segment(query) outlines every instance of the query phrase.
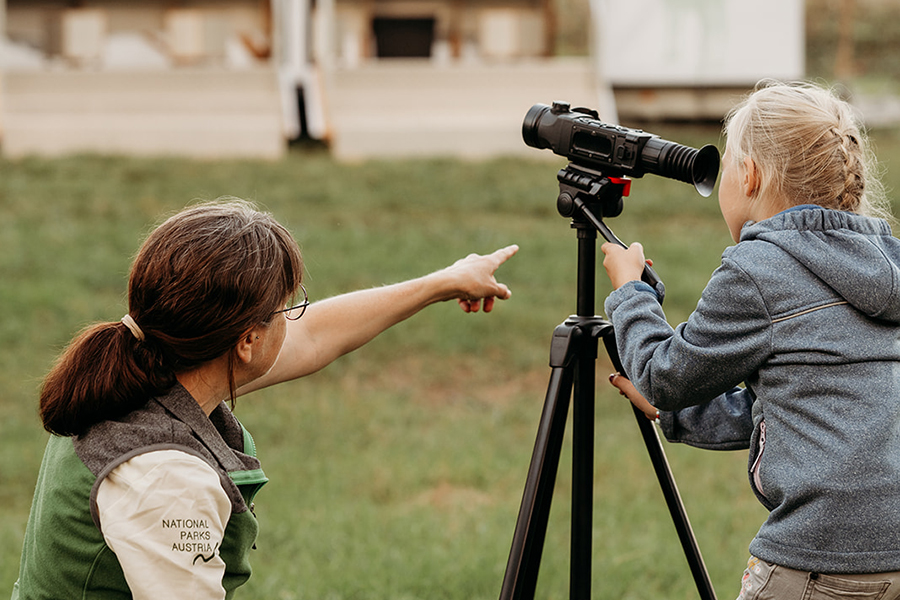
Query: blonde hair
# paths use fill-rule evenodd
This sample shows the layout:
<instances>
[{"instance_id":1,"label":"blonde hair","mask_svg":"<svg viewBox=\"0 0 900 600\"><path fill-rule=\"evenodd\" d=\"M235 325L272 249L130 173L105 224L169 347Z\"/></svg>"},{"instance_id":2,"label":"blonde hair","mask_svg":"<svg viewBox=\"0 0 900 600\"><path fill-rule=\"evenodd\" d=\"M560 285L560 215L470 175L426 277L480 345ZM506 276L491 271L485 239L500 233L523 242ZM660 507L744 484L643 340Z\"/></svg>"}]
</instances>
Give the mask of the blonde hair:
<instances>
[{"instance_id":1,"label":"blonde hair","mask_svg":"<svg viewBox=\"0 0 900 600\"><path fill-rule=\"evenodd\" d=\"M806 83L787 83L764 81L758 84L755 90L726 116L725 133L729 142L730 159L739 165L748 156L755 164L760 178L759 197L770 201L787 203L784 208L800 204L815 204L826 208L891 219L891 213L876 171L876 162L863 130L850 105L841 99L831 90Z\"/></svg>"}]
</instances>

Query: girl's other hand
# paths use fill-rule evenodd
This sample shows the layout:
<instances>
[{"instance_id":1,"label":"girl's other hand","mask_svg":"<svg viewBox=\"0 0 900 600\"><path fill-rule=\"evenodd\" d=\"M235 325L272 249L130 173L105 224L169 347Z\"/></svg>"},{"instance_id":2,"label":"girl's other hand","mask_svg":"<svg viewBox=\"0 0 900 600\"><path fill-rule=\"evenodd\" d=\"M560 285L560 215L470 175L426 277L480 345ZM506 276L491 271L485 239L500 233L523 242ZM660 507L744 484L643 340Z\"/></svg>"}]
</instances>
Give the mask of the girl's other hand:
<instances>
[{"instance_id":1,"label":"girl's other hand","mask_svg":"<svg viewBox=\"0 0 900 600\"><path fill-rule=\"evenodd\" d=\"M609 376L610 383L620 391L620 393L631 401L633 405L646 415L648 419L655 420L659 415L659 411L648 402L636 389L631 381L617 372Z\"/></svg>"}]
</instances>

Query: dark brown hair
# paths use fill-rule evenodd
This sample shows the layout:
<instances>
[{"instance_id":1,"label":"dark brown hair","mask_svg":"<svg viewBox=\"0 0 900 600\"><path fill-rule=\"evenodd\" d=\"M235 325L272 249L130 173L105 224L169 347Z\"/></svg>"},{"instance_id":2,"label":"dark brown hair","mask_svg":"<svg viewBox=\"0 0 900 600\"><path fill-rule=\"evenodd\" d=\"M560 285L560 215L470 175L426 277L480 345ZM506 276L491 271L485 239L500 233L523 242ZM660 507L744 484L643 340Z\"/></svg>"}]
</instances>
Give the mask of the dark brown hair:
<instances>
[{"instance_id":1,"label":"dark brown hair","mask_svg":"<svg viewBox=\"0 0 900 600\"><path fill-rule=\"evenodd\" d=\"M57 435L74 435L103 420L120 417L145 404L149 398L169 390L176 382L176 374L228 354L231 396L234 400L233 362L236 345L244 333L269 319L298 288L302 275L302 261L299 248L289 232L270 215L237 198L192 206L169 218L148 236L132 265L128 291L129 313L144 335L142 342L121 322L96 324L86 329L72 341L44 381L40 399L40 413L45 429Z\"/></svg>"}]
</instances>

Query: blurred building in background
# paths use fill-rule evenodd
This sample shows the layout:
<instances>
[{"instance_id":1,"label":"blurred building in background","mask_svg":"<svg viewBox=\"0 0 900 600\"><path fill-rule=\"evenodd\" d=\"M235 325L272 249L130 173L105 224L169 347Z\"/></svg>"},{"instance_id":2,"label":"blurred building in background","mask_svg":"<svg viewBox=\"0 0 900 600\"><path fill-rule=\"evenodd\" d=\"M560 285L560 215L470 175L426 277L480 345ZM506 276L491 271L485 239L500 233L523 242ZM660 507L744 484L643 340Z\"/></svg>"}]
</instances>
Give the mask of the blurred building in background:
<instances>
[{"instance_id":1,"label":"blurred building in background","mask_svg":"<svg viewBox=\"0 0 900 600\"><path fill-rule=\"evenodd\" d=\"M721 116L725 102L763 76L793 78L803 76L803 1L795 0L591 0L591 44L585 56L555 57L559 15L555 0L221 0L0 0L0 76L0 132L5 156L83 152L184 155L202 157L279 157L292 138L323 139L341 159L438 155L477 157L529 152L520 135L522 119L532 104L561 100L598 109L604 121L617 122L620 113L639 118L705 118Z\"/></svg>"},{"instance_id":2,"label":"blurred building in background","mask_svg":"<svg viewBox=\"0 0 900 600\"><path fill-rule=\"evenodd\" d=\"M604 79L615 91L615 97L623 118L641 120L670 120L721 119L739 97L761 79L798 80L805 76L805 17L804 0L597 0L592 0L593 14L598 32L594 54L602 59Z\"/></svg>"},{"instance_id":3,"label":"blurred building in background","mask_svg":"<svg viewBox=\"0 0 900 600\"><path fill-rule=\"evenodd\" d=\"M86 152L141 154L175 154L206 157L237 156L277 157L284 152L283 106L273 54L273 12L268 2L254 0L198 3L161 0L105 0L70 2L63 0L6 0L1 111L3 153L8 156Z\"/></svg>"}]
</instances>

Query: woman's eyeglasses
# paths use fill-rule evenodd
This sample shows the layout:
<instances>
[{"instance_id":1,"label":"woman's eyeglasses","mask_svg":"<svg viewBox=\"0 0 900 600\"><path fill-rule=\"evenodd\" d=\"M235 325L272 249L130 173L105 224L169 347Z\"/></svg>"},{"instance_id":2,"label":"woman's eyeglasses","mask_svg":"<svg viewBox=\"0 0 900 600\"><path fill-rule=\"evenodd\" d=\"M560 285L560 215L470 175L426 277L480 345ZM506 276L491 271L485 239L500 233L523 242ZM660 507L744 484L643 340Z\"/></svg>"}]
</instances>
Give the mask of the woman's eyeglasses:
<instances>
[{"instance_id":1,"label":"woman's eyeglasses","mask_svg":"<svg viewBox=\"0 0 900 600\"><path fill-rule=\"evenodd\" d=\"M289 307L275 311L271 314L285 313L286 318L293 321L301 318L305 312L310 303L308 299L308 296L304 286L300 283L300 291L302 294L303 300Z\"/></svg>"}]
</instances>

